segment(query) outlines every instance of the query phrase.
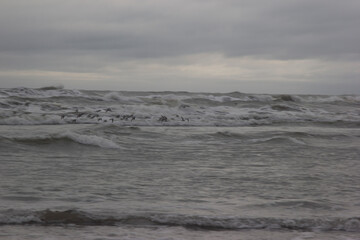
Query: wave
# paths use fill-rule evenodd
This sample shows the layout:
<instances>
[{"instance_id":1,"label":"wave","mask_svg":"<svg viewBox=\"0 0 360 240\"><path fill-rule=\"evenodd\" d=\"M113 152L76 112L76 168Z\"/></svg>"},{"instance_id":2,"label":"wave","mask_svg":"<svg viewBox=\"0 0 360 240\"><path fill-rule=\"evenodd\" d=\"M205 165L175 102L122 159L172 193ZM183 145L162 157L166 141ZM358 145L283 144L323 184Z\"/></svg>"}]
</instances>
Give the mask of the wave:
<instances>
[{"instance_id":1,"label":"wave","mask_svg":"<svg viewBox=\"0 0 360 240\"><path fill-rule=\"evenodd\" d=\"M283 104L279 104L275 105L272 105L271 108L272 110L281 111L290 111L301 112L302 110L301 108L297 107L290 106Z\"/></svg>"},{"instance_id":2,"label":"wave","mask_svg":"<svg viewBox=\"0 0 360 240\"><path fill-rule=\"evenodd\" d=\"M283 142L289 143L289 142L300 145L306 145L306 143L298 139L293 137L278 136L274 136L272 137L264 138L252 139L248 140L248 142L253 143L261 143L268 142L285 143Z\"/></svg>"},{"instance_id":3,"label":"wave","mask_svg":"<svg viewBox=\"0 0 360 240\"><path fill-rule=\"evenodd\" d=\"M306 142L302 139L311 138L325 138L325 136L318 134L311 134L303 132L280 132L266 133L265 137L263 132L260 138L259 134L252 135L250 134L239 133L227 131L220 131L213 134L208 134L199 137L206 137L207 136L213 138L218 138L239 140L244 143L250 143L254 144L267 142L282 143L286 142L288 144L289 142L295 144L302 145L306 145Z\"/></svg>"},{"instance_id":4,"label":"wave","mask_svg":"<svg viewBox=\"0 0 360 240\"><path fill-rule=\"evenodd\" d=\"M315 125L335 127L344 127L355 128L360 126L360 116L333 115L325 116L314 114L305 114L271 113L267 112L261 113L247 113L245 109L243 114L234 112L234 113L211 109L201 112L196 110L184 111L177 111L177 109L146 108L134 108L124 111L114 111L111 113L100 112L96 109L89 111L78 113L71 109L68 111L57 111L56 106L47 105L43 107L41 111L48 109L54 109L46 113L42 112L26 112L14 111L9 108L2 112L0 110L0 125L53 125L76 124L85 124L129 126L204 126L232 127L251 126L290 125L294 124L301 125Z\"/></svg>"},{"instance_id":5,"label":"wave","mask_svg":"<svg viewBox=\"0 0 360 240\"><path fill-rule=\"evenodd\" d=\"M104 148L120 148L117 144L110 140L106 139L105 138L93 135L83 135L67 131L67 132L59 135L61 136L70 139L78 143L88 145L93 145L98 146Z\"/></svg>"},{"instance_id":6,"label":"wave","mask_svg":"<svg viewBox=\"0 0 360 240\"><path fill-rule=\"evenodd\" d=\"M117 101L123 103L131 103L136 104L143 103L143 102L140 98L136 97L123 96L123 95L118 92L109 92L104 95L102 99L105 101Z\"/></svg>"},{"instance_id":7,"label":"wave","mask_svg":"<svg viewBox=\"0 0 360 240\"><path fill-rule=\"evenodd\" d=\"M1 89L0 93L3 95L10 97L32 98L47 98L63 96L72 97L77 97L83 95L81 91L80 90L76 90L64 89L63 87L59 86L58 87L54 86L49 86L51 87L37 88L38 89L33 88L29 88L23 87L7 89Z\"/></svg>"},{"instance_id":8,"label":"wave","mask_svg":"<svg viewBox=\"0 0 360 240\"><path fill-rule=\"evenodd\" d=\"M64 85L55 85L53 86L48 86L39 88L39 90L57 90L64 89Z\"/></svg>"},{"instance_id":9,"label":"wave","mask_svg":"<svg viewBox=\"0 0 360 240\"><path fill-rule=\"evenodd\" d=\"M227 130L224 131L219 131L215 133L196 134L191 138L198 139L226 139L238 141L242 143L249 144L253 144L270 143L287 144L291 143L299 145L309 145L311 142L313 147L313 140L317 140L344 139L350 140L355 136L341 133L325 132L314 132L288 131L276 131L257 133L239 132L239 130L232 130L234 131Z\"/></svg>"},{"instance_id":10,"label":"wave","mask_svg":"<svg viewBox=\"0 0 360 240\"><path fill-rule=\"evenodd\" d=\"M25 97L31 98L36 97L55 97L59 96L78 97L94 98L95 100L112 101L121 101L137 103L156 100L194 102L199 103L203 102L214 103L246 102L289 103L300 103L304 102L309 103L334 103L338 102L355 103L360 103L360 96L356 95L295 95L285 94L281 95L269 94L250 94L234 92L232 93L201 93L179 92L159 92L155 94L152 92L131 92L109 91L96 91L84 90L66 89L61 85L59 86L50 86L39 88L30 88L22 87L6 89L0 89L0 97L12 96Z\"/></svg>"},{"instance_id":11,"label":"wave","mask_svg":"<svg viewBox=\"0 0 360 240\"><path fill-rule=\"evenodd\" d=\"M99 136L93 135L84 135L68 131L66 131L66 132L58 134L46 135L41 136L23 137L15 137L10 139L6 137L3 137L3 138L21 143L34 144L48 144L55 143L59 141L67 141L74 142L79 144L97 146L103 148L112 148L117 149L121 147L114 142L108 139Z\"/></svg>"},{"instance_id":12,"label":"wave","mask_svg":"<svg viewBox=\"0 0 360 240\"><path fill-rule=\"evenodd\" d=\"M303 200L281 200L273 202L262 204L255 204L250 206L261 207L278 207L295 208L311 209L312 210L316 209L320 210L319 209L331 211L333 209L332 206L330 206L326 204L320 203L322 202Z\"/></svg>"},{"instance_id":13,"label":"wave","mask_svg":"<svg viewBox=\"0 0 360 240\"><path fill-rule=\"evenodd\" d=\"M325 103L335 103L339 102L350 103L360 103L360 96L354 95L343 95L337 96L337 95L335 96L308 96L302 99L303 102Z\"/></svg>"},{"instance_id":14,"label":"wave","mask_svg":"<svg viewBox=\"0 0 360 240\"><path fill-rule=\"evenodd\" d=\"M24 88L0 89L0 124L5 125L67 124L89 124L112 123L119 125L156 126L254 126L295 123L308 124L320 124L351 127L358 127L360 122L360 114L359 110L360 96L333 96L277 95L233 93L226 94L218 93L206 93L164 92L160 93L146 92L87 91L73 90L64 89L60 87L47 87L38 89Z\"/></svg>"},{"instance_id":15,"label":"wave","mask_svg":"<svg viewBox=\"0 0 360 240\"><path fill-rule=\"evenodd\" d=\"M65 224L92 226L92 225L109 226L120 225L143 226L155 225L174 226L179 226L192 229L215 230L238 230L247 229L290 230L313 231L337 231L360 232L360 217L339 218L294 219L276 218L254 218L203 216L196 216L173 214L163 214L149 213L134 215L125 214L117 216L111 216L99 215L81 211L75 210L56 211L47 209L47 210L31 212L32 211L8 210L0 212L0 225L22 225L26 224L49 225L67 225Z\"/></svg>"}]
</instances>

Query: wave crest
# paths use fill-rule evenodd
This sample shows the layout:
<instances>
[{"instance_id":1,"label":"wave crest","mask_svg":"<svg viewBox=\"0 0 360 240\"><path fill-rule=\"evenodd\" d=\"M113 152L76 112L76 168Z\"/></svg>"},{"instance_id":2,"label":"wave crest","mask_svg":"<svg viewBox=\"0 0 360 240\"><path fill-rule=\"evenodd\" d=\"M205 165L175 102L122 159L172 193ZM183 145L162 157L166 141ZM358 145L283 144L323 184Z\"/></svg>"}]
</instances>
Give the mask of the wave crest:
<instances>
[{"instance_id":1,"label":"wave crest","mask_svg":"<svg viewBox=\"0 0 360 240\"><path fill-rule=\"evenodd\" d=\"M69 224L90 226L93 225L102 225L107 226L120 225L143 226L154 225L177 226L194 229L215 230L230 230L253 229L266 229L270 230L275 229L308 231L337 231L360 232L360 217L323 219L319 218L315 219L293 219L271 218L252 218L230 217L221 217L199 216L155 214L132 215L112 216L104 216L96 215L81 211L75 210L56 211L47 209L48 210L33 212L25 212L10 210L0 213L0 225L26 224L57 225Z\"/></svg>"},{"instance_id":2,"label":"wave crest","mask_svg":"<svg viewBox=\"0 0 360 240\"><path fill-rule=\"evenodd\" d=\"M67 132L64 133L60 135L60 136L68 138L78 143L88 145L93 145L98 146L104 148L119 148L119 146L117 144L110 140L94 135L83 135L67 131Z\"/></svg>"},{"instance_id":3,"label":"wave crest","mask_svg":"<svg viewBox=\"0 0 360 240\"><path fill-rule=\"evenodd\" d=\"M70 141L81 144L86 145L90 145L97 146L103 148L114 148L116 149L121 148L116 143L108 139L99 136L93 135L85 135L72 132L68 131L66 131L66 132L58 134L47 135L28 137L16 137L11 139L9 139L18 142L35 144L34 143L46 144L50 144L60 140Z\"/></svg>"}]
</instances>

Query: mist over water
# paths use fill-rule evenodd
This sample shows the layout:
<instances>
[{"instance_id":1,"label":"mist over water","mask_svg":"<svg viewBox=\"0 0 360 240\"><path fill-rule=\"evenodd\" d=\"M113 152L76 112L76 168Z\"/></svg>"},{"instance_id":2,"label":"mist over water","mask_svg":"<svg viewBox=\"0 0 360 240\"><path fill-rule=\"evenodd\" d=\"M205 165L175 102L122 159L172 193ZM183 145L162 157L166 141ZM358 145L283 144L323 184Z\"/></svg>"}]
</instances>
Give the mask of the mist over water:
<instances>
[{"instance_id":1,"label":"mist over water","mask_svg":"<svg viewBox=\"0 0 360 240\"><path fill-rule=\"evenodd\" d=\"M72 239L75 235L79 239L202 239L264 239L273 234L273 239L356 239L360 232L360 164L360 97L355 95L333 96L276 95L233 93L143 92L86 91L57 88L34 89L33 88L0 89L0 227L3 239L22 239L31 237L32 232L37 232L37 238Z\"/></svg>"}]
</instances>

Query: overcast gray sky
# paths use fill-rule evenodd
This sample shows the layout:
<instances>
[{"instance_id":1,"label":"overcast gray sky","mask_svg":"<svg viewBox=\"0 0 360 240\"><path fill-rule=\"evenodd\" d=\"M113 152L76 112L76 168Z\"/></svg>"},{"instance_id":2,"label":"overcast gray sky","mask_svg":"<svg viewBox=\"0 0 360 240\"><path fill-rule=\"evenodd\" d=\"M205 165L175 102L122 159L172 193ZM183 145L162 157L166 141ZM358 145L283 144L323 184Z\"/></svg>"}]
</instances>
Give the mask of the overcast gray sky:
<instances>
[{"instance_id":1,"label":"overcast gray sky","mask_svg":"<svg viewBox=\"0 0 360 240\"><path fill-rule=\"evenodd\" d=\"M356 94L360 94L360 0L151 0L0 0L0 87L40 87L54 85L63 85L67 88L88 89L178 91L226 92L234 91L260 93Z\"/></svg>"}]
</instances>

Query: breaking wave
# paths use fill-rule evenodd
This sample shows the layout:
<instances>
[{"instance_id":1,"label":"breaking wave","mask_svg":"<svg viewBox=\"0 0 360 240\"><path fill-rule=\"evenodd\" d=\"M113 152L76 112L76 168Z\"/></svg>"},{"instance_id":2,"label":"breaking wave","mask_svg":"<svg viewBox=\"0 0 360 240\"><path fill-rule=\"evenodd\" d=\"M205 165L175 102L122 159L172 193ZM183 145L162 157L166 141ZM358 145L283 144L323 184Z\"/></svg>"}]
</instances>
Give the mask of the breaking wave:
<instances>
[{"instance_id":1,"label":"breaking wave","mask_svg":"<svg viewBox=\"0 0 360 240\"><path fill-rule=\"evenodd\" d=\"M7 210L0 213L0 225L21 225L26 224L49 225L64 225L68 224L89 226L94 225L108 226L119 225L144 226L154 225L177 226L194 229L215 230L231 230L254 229L261 229L276 230L274 229L309 231L337 231L360 232L360 217L345 218L317 219L293 219L271 218L252 218L230 217L196 216L169 214L170 215L162 214L125 215L115 216L105 216L97 215L81 211L75 210L56 211L47 209L42 211L31 212L11 210Z\"/></svg>"},{"instance_id":2,"label":"breaking wave","mask_svg":"<svg viewBox=\"0 0 360 240\"><path fill-rule=\"evenodd\" d=\"M58 134L38 136L28 137L17 137L7 140L10 140L22 143L35 144L50 144L55 143L59 141L67 141L74 142L79 144L97 146L103 148L121 148L116 143L108 139L99 136L93 135L85 135L72 132L68 131L66 131L66 132ZM6 136L5 139L7 139Z\"/></svg>"},{"instance_id":3,"label":"breaking wave","mask_svg":"<svg viewBox=\"0 0 360 240\"><path fill-rule=\"evenodd\" d=\"M90 91L65 89L61 87L46 87L41 89L24 88L0 89L0 125L69 124L90 124L111 123L119 125L135 126L248 126L269 125L289 123L318 124L334 124L347 127L359 127L360 113L359 109L360 97L356 95L340 96L300 95L272 95L268 94L220 93L153 92Z\"/></svg>"},{"instance_id":4,"label":"breaking wave","mask_svg":"<svg viewBox=\"0 0 360 240\"><path fill-rule=\"evenodd\" d=\"M89 145L93 145L98 146L104 148L119 148L119 146L117 144L110 140L106 139L105 138L93 135L83 135L75 133L70 132L66 132L62 134L59 135L61 136L72 140L81 144Z\"/></svg>"},{"instance_id":5,"label":"breaking wave","mask_svg":"<svg viewBox=\"0 0 360 240\"><path fill-rule=\"evenodd\" d=\"M81 91L77 90L64 89L62 86L52 86L48 87L45 87L36 89L23 87L8 89L0 89L0 93L7 96L12 97L33 98L42 98L57 97L62 96L73 97L77 97L82 95Z\"/></svg>"}]
</instances>

